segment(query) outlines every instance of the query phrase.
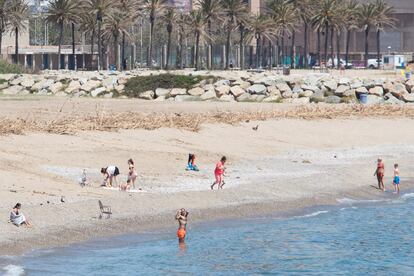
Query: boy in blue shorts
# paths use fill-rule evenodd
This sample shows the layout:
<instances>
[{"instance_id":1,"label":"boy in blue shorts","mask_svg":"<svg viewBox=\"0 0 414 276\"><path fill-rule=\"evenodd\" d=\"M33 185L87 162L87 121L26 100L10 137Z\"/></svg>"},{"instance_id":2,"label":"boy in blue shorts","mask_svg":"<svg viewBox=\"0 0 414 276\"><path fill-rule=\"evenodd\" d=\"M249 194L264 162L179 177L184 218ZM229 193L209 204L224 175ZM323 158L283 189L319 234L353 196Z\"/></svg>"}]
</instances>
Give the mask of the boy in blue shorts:
<instances>
[{"instance_id":1,"label":"boy in blue shorts","mask_svg":"<svg viewBox=\"0 0 414 276\"><path fill-rule=\"evenodd\" d=\"M394 168L393 181L394 189L395 189L394 193L398 193L399 195L400 191L400 180L398 164L394 164Z\"/></svg>"}]
</instances>

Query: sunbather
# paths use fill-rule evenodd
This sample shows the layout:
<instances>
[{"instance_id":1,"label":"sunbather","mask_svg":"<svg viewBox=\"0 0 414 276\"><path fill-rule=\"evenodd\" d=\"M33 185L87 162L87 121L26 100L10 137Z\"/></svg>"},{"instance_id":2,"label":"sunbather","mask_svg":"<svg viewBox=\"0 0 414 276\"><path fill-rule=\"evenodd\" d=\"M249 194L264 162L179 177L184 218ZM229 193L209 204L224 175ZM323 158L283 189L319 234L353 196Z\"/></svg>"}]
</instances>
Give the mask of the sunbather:
<instances>
[{"instance_id":1,"label":"sunbather","mask_svg":"<svg viewBox=\"0 0 414 276\"><path fill-rule=\"evenodd\" d=\"M12 210L11 214L10 215L10 220L14 225L18 226L22 225L26 225L27 227L31 227L31 225L29 221L25 218L24 214L20 212L21 207L21 203L17 203Z\"/></svg>"}]
</instances>

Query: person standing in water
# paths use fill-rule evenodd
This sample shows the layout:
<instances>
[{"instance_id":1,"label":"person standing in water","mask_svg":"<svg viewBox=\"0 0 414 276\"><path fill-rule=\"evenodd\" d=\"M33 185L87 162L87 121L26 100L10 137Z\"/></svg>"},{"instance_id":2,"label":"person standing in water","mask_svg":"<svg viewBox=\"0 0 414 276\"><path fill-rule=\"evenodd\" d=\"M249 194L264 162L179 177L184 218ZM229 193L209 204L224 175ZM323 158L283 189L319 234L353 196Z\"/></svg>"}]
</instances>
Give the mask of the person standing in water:
<instances>
[{"instance_id":1,"label":"person standing in water","mask_svg":"<svg viewBox=\"0 0 414 276\"><path fill-rule=\"evenodd\" d=\"M382 159L379 158L377 162L377 168L374 174L377 178L378 184L378 189L385 191L385 187L383 182L385 167L384 169L384 164L382 160Z\"/></svg>"},{"instance_id":2,"label":"person standing in water","mask_svg":"<svg viewBox=\"0 0 414 276\"><path fill-rule=\"evenodd\" d=\"M186 231L186 227L188 220L188 214L190 213L183 208L181 208L181 209L177 211L175 218L178 221L179 225L177 232L177 236L180 244L185 242Z\"/></svg>"},{"instance_id":3,"label":"person standing in water","mask_svg":"<svg viewBox=\"0 0 414 276\"><path fill-rule=\"evenodd\" d=\"M400 191L400 178L398 164L394 164L393 182L394 190L395 190L394 193L398 193L399 195Z\"/></svg>"},{"instance_id":4,"label":"person standing in water","mask_svg":"<svg viewBox=\"0 0 414 276\"><path fill-rule=\"evenodd\" d=\"M216 167L214 172L215 176L215 182L211 185L211 189L212 191L214 187L217 183L219 189L222 189L225 183L223 178L225 170L226 157L224 155L216 165Z\"/></svg>"}]
</instances>

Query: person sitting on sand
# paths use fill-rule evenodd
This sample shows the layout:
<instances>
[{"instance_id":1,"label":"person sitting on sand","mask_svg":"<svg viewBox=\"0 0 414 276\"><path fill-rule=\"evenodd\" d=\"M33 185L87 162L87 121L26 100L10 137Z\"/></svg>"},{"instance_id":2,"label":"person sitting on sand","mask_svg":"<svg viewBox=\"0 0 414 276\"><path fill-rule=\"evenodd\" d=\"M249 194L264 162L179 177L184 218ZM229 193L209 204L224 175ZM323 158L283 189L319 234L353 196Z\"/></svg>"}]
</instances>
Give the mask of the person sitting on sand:
<instances>
[{"instance_id":1,"label":"person sitting on sand","mask_svg":"<svg viewBox=\"0 0 414 276\"><path fill-rule=\"evenodd\" d=\"M393 182L394 190L395 190L394 193L398 193L399 195L400 191L400 178L398 164L394 164Z\"/></svg>"},{"instance_id":2,"label":"person sitting on sand","mask_svg":"<svg viewBox=\"0 0 414 276\"><path fill-rule=\"evenodd\" d=\"M117 184L116 176L120 174L118 167L112 165L105 168L101 168L101 172L104 176L104 179L103 186L112 187L113 181ZM109 182L108 184L108 180L109 178Z\"/></svg>"},{"instance_id":3,"label":"person sitting on sand","mask_svg":"<svg viewBox=\"0 0 414 276\"><path fill-rule=\"evenodd\" d=\"M10 215L10 220L14 225L18 226L22 225L26 225L27 227L31 227L31 225L29 221L25 218L24 214L20 212L21 207L21 203L17 203L12 210L11 214Z\"/></svg>"},{"instance_id":4,"label":"person sitting on sand","mask_svg":"<svg viewBox=\"0 0 414 276\"><path fill-rule=\"evenodd\" d=\"M227 157L223 156L220 161L216 164L216 167L214 172L215 176L215 182L211 185L211 189L212 191L214 187L217 183L219 189L222 189L225 184L225 183L223 178L226 167L225 169L226 158Z\"/></svg>"},{"instance_id":5,"label":"person sitting on sand","mask_svg":"<svg viewBox=\"0 0 414 276\"><path fill-rule=\"evenodd\" d=\"M195 154L189 154L189 156L186 170L189 171L199 171L198 167L197 166L196 164L195 166Z\"/></svg>"},{"instance_id":6,"label":"person sitting on sand","mask_svg":"<svg viewBox=\"0 0 414 276\"><path fill-rule=\"evenodd\" d=\"M382 160L382 159L379 158L377 161L377 168L374 174L374 176L377 176L378 185L378 189L385 191L385 187L383 182L385 167L384 169L384 164Z\"/></svg>"},{"instance_id":7,"label":"person sitting on sand","mask_svg":"<svg viewBox=\"0 0 414 276\"><path fill-rule=\"evenodd\" d=\"M132 188L136 189L135 188L135 181L138 175L135 169L134 163L135 162L131 159L128 160L129 171L128 176L127 183L123 185L120 186L121 190L129 190Z\"/></svg>"},{"instance_id":8,"label":"person sitting on sand","mask_svg":"<svg viewBox=\"0 0 414 276\"><path fill-rule=\"evenodd\" d=\"M183 208L181 208L181 209L177 211L175 218L178 221L179 225L177 232L177 236L179 240L179 243L184 243L186 234L186 227L188 220L188 214L190 213Z\"/></svg>"}]
</instances>

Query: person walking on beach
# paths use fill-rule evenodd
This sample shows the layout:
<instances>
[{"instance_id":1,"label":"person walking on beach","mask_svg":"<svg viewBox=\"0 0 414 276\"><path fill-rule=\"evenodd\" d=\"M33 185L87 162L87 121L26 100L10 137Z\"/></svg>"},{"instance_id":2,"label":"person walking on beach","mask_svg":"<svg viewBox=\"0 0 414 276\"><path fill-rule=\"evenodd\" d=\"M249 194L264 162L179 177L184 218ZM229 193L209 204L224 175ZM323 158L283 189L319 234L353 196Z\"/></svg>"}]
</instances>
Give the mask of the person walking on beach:
<instances>
[{"instance_id":1,"label":"person walking on beach","mask_svg":"<svg viewBox=\"0 0 414 276\"><path fill-rule=\"evenodd\" d=\"M394 189L394 193L400 193L400 178L398 164L394 164L393 182Z\"/></svg>"},{"instance_id":2,"label":"person walking on beach","mask_svg":"<svg viewBox=\"0 0 414 276\"><path fill-rule=\"evenodd\" d=\"M188 220L188 214L190 213L183 208L181 208L181 209L177 211L175 218L178 221L179 225L177 232L177 236L180 244L185 242L186 231L186 227Z\"/></svg>"},{"instance_id":3,"label":"person walking on beach","mask_svg":"<svg viewBox=\"0 0 414 276\"><path fill-rule=\"evenodd\" d=\"M112 187L113 182L114 180L117 186L117 184L116 175L117 177L120 173L118 167L112 165L105 168L101 168L101 173L104 175L104 179L103 186ZM109 179L109 184L108 182Z\"/></svg>"},{"instance_id":4,"label":"person walking on beach","mask_svg":"<svg viewBox=\"0 0 414 276\"><path fill-rule=\"evenodd\" d=\"M385 187L383 182L385 167L384 169L384 164L382 160L382 159L379 158L377 161L377 168L374 174L377 178L378 184L378 189L385 191Z\"/></svg>"},{"instance_id":5,"label":"person walking on beach","mask_svg":"<svg viewBox=\"0 0 414 276\"><path fill-rule=\"evenodd\" d=\"M17 203L12 210L10 216L10 220L14 225L18 226L23 225L27 225L25 226L30 227L32 226L29 221L25 218L24 214L20 212L21 207L21 203Z\"/></svg>"},{"instance_id":6,"label":"person walking on beach","mask_svg":"<svg viewBox=\"0 0 414 276\"><path fill-rule=\"evenodd\" d=\"M220 161L216 164L216 167L214 172L215 176L215 181L211 186L211 190L213 190L215 185L217 184L219 189L222 189L225 184L223 177L224 176L225 168L226 158L227 157L223 156Z\"/></svg>"}]
</instances>

